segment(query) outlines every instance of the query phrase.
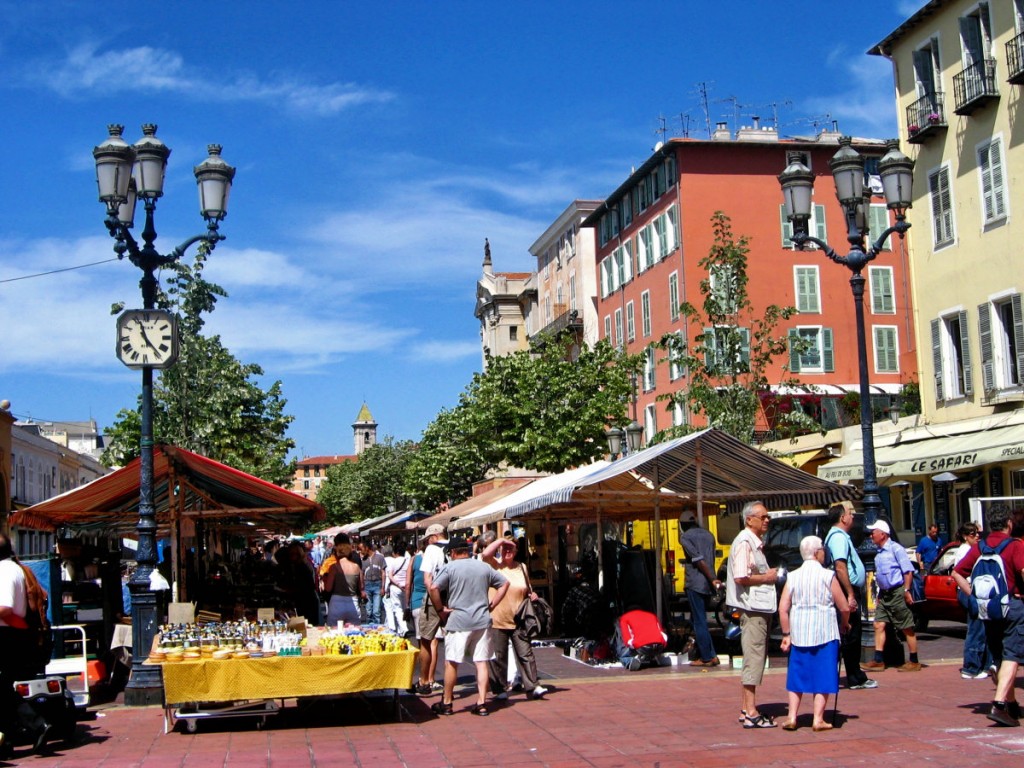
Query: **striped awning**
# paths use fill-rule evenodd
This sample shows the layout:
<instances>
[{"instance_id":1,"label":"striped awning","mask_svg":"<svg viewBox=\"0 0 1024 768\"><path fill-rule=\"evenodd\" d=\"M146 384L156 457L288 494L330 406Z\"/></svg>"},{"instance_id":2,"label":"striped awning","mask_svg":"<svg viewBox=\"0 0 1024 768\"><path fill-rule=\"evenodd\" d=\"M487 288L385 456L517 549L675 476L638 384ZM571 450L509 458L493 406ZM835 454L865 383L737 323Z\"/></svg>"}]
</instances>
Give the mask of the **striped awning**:
<instances>
[{"instance_id":1,"label":"striped awning","mask_svg":"<svg viewBox=\"0 0 1024 768\"><path fill-rule=\"evenodd\" d=\"M211 519L221 526L253 522L266 529L283 532L306 528L310 522L322 521L326 515L320 505L293 492L208 458L174 446L158 444L153 449L153 498L158 525L166 531L173 512L184 518ZM103 530L112 534L135 532L138 521L140 462L137 458L122 468L82 486L12 514L9 521L12 526L51 529L66 527L82 530Z\"/></svg>"},{"instance_id":2,"label":"striped awning","mask_svg":"<svg viewBox=\"0 0 1024 768\"><path fill-rule=\"evenodd\" d=\"M859 489L818 478L764 453L719 430L707 429L637 452L589 473L567 479L556 487L509 506L504 517L518 517L543 508L575 502L586 498L590 489L603 487L606 499L614 498L614 485L629 484L634 492L644 485L648 488L648 504L654 488L691 499L700 498L724 503L731 512L750 500L761 499L769 510L826 507L838 501L859 498Z\"/></svg>"}]
</instances>

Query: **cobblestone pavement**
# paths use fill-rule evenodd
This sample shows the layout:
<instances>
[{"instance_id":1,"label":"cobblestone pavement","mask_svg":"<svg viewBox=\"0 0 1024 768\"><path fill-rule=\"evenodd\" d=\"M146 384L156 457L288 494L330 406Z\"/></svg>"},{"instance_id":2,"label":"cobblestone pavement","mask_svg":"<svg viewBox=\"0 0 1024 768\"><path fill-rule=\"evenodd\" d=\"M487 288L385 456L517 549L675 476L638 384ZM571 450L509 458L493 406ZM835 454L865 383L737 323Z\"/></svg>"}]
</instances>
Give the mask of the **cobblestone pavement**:
<instances>
[{"instance_id":1,"label":"cobblestone pavement","mask_svg":"<svg viewBox=\"0 0 1024 768\"><path fill-rule=\"evenodd\" d=\"M19 749L13 762L70 768L105 768L117 766L374 766L663 766L944 766L1019 766L1024 758L1024 729L997 727L983 716L994 689L989 681L960 679L956 632L947 641L922 642L923 671L905 674L891 669L877 674L878 690L840 691L838 728L817 734L810 729L810 701L805 701L799 731L745 730L736 722L741 699L738 673L724 665L711 671L681 666L628 672L620 667L594 668L566 658L557 647L537 651L544 684L552 690L544 700L530 701L516 694L485 719L469 714L473 696L467 684L456 690L455 716L437 718L428 709L437 698L401 697L403 720L395 721L390 697L375 695L294 702L260 728L255 720L203 721L195 734L187 733L181 724L165 735L162 708L128 708L115 704L98 708L80 727L76 743L55 743L49 755L34 757ZM766 714L784 715L786 698L784 661L775 655L759 693L759 706Z\"/></svg>"}]
</instances>

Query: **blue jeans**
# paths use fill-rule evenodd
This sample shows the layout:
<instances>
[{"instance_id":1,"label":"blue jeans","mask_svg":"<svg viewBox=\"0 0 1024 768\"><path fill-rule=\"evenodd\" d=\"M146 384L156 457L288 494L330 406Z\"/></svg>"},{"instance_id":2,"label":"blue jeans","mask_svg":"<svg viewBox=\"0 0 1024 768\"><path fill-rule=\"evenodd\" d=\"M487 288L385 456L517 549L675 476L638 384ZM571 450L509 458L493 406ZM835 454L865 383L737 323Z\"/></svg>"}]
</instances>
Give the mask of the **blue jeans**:
<instances>
[{"instance_id":1,"label":"blue jeans","mask_svg":"<svg viewBox=\"0 0 1024 768\"><path fill-rule=\"evenodd\" d=\"M367 623L378 624L382 624L382 581L365 582L365 590L368 601L366 607Z\"/></svg>"},{"instance_id":2,"label":"blue jeans","mask_svg":"<svg viewBox=\"0 0 1024 768\"><path fill-rule=\"evenodd\" d=\"M701 661L711 661L717 657L709 630L707 619L707 600L711 596L686 588L685 593L690 606L690 616L696 643Z\"/></svg>"}]
</instances>

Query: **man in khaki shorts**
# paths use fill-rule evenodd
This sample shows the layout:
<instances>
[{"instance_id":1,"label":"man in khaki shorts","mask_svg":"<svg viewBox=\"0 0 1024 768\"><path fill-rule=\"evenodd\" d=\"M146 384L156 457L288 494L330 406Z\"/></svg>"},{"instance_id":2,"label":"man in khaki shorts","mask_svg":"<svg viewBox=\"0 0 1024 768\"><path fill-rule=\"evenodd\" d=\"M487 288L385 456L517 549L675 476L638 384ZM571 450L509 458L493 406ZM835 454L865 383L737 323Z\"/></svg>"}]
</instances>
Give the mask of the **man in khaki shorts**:
<instances>
[{"instance_id":1,"label":"man in khaki shorts","mask_svg":"<svg viewBox=\"0 0 1024 768\"><path fill-rule=\"evenodd\" d=\"M416 694L423 696L439 692L443 687L435 680L437 660L438 637L443 635L439 616L429 598L429 592L433 582L446 562L444 550L442 546L445 528L438 524L433 524L426 529L425 536L428 544L424 551L420 567L427 592L419 618L417 633L420 643L419 655L420 683L416 687Z\"/></svg>"}]
</instances>

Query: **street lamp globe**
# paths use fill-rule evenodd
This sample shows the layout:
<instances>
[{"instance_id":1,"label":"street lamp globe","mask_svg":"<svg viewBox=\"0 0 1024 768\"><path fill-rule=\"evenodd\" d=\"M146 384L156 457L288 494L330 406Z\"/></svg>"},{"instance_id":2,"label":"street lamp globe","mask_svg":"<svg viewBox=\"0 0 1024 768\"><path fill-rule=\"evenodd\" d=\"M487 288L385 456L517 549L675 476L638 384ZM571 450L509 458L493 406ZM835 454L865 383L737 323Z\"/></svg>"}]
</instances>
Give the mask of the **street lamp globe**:
<instances>
[{"instance_id":1,"label":"street lamp globe","mask_svg":"<svg viewBox=\"0 0 1024 768\"><path fill-rule=\"evenodd\" d=\"M606 431L605 435L608 442L609 450L610 455L614 457L621 453L622 446L622 442L624 434L622 429L618 427L612 427Z\"/></svg>"},{"instance_id":2,"label":"street lamp globe","mask_svg":"<svg viewBox=\"0 0 1024 768\"><path fill-rule=\"evenodd\" d=\"M897 216L902 216L906 209L910 208L912 204L912 194L913 172L915 161L905 155L899 148L899 139L889 139L887 143L887 152L879 162L879 171L888 208L895 210Z\"/></svg>"},{"instance_id":3,"label":"street lamp globe","mask_svg":"<svg viewBox=\"0 0 1024 768\"><path fill-rule=\"evenodd\" d=\"M634 419L625 429L629 453L633 454L639 451L641 446L643 427Z\"/></svg>"},{"instance_id":4,"label":"street lamp globe","mask_svg":"<svg viewBox=\"0 0 1024 768\"><path fill-rule=\"evenodd\" d=\"M812 189L813 190L814 175L802 161L800 153L791 153L789 157L789 164L778 177L783 193L786 217L794 221L801 220L805 221L810 218Z\"/></svg>"},{"instance_id":5,"label":"street lamp globe","mask_svg":"<svg viewBox=\"0 0 1024 768\"><path fill-rule=\"evenodd\" d=\"M829 162L830 167L835 181L837 198L842 206L853 213L863 200L864 178L864 159L852 146L852 137L843 135L839 140L840 148Z\"/></svg>"},{"instance_id":6,"label":"street lamp globe","mask_svg":"<svg viewBox=\"0 0 1024 768\"><path fill-rule=\"evenodd\" d=\"M217 222L225 218L232 181L236 170L221 158L221 144L209 144L208 149L209 156L193 170L198 186L201 213L207 221Z\"/></svg>"},{"instance_id":7,"label":"street lamp globe","mask_svg":"<svg viewBox=\"0 0 1024 768\"><path fill-rule=\"evenodd\" d=\"M128 186L127 197L117 208L117 218L121 225L127 229L133 228L137 198L135 183L134 179L131 179Z\"/></svg>"},{"instance_id":8,"label":"street lamp globe","mask_svg":"<svg viewBox=\"0 0 1024 768\"><path fill-rule=\"evenodd\" d=\"M155 200L163 195L163 189L166 165L171 150L155 135L157 128L156 124L144 124L142 128L144 136L135 143L134 147L136 156L133 174L136 185L136 191L138 196L145 200Z\"/></svg>"},{"instance_id":9,"label":"street lamp globe","mask_svg":"<svg viewBox=\"0 0 1024 768\"><path fill-rule=\"evenodd\" d=\"M129 183L132 177L132 168L135 158L135 150L122 139L124 125L112 124L108 126L109 137L93 149L96 168L99 200L106 204L108 211L113 211L128 198Z\"/></svg>"}]
</instances>

